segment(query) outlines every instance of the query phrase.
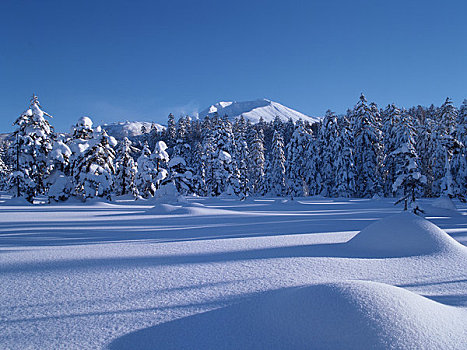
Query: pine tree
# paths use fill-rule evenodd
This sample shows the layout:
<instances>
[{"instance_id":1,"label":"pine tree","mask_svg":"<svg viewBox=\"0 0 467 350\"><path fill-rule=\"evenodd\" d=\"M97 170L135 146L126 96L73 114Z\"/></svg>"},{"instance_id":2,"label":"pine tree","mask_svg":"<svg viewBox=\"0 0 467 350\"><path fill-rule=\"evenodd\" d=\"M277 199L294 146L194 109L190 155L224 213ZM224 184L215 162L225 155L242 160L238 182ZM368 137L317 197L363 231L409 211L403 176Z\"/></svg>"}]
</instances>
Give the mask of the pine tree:
<instances>
[{"instance_id":1,"label":"pine tree","mask_svg":"<svg viewBox=\"0 0 467 350\"><path fill-rule=\"evenodd\" d=\"M10 170L5 160L6 158L6 152L3 141L0 146L0 190L3 190L7 188L8 180L10 176Z\"/></svg>"},{"instance_id":2,"label":"pine tree","mask_svg":"<svg viewBox=\"0 0 467 350\"><path fill-rule=\"evenodd\" d=\"M18 197L23 196L31 203L36 195L45 193L46 189L44 182L45 177L50 173L48 159L48 155L52 148L53 138L53 129L44 116L51 116L43 111L37 96L33 95L29 108L13 123L19 128L13 133L15 141L12 145L11 153L15 154L15 164L11 182L13 195Z\"/></svg>"},{"instance_id":3,"label":"pine tree","mask_svg":"<svg viewBox=\"0 0 467 350\"><path fill-rule=\"evenodd\" d=\"M147 142L145 142L140 156L137 160L137 173L135 181L139 194L144 198L148 198L150 196L154 196L156 189L155 182L154 184L155 170L156 166Z\"/></svg>"},{"instance_id":4,"label":"pine tree","mask_svg":"<svg viewBox=\"0 0 467 350\"><path fill-rule=\"evenodd\" d=\"M265 183L265 160L264 139L261 131L254 130L253 138L251 146L251 160L250 175L251 183L250 187L253 194L262 195L266 193Z\"/></svg>"},{"instance_id":5,"label":"pine tree","mask_svg":"<svg viewBox=\"0 0 467 350\"><path fill-rule=\"evenodd\" d=\"M115 138L108 136L106 132L97 128L94 132L92 137L88 143L89 147L84 151L75 166L74 178L76 193L84 200L89 198L100 197L111 200L112 187L113 183L113 176L115 172L114 160L116 155L113 147L117 145Z\"/></svg>"},{"instance_id":6,"label":"pine tree","mask_svg":"<svg viewBox=\"0 0 467 350\"><path fill-rule=\"evenodd\" d=\"M156 190L160 188L160 186L164 184L169 175L169 173L167 169L169 160L169 156L166 150L168 147L164 141L157 141L152 156L154 160L156 166L153 180L155 184Z\"/></svg>"},{"instance_id":7,"label":"pine tree","mask_svg":"<svg viewBox=\"0 0 467 350\"><path fill-rule=\"evenodd\" d=\"M392 185L394 184L396 177L396 161L394 157L397 153L393 153L400 145L396 138L396 129L399 125L401 120L401 111L393 104L387 106L382 115L383 124L382 129L384 153L385 154L382 172L382 176L384 180L383 192L385 196L393 196Z\"/></svg>"},{"instance_id":8,"label":"pine tree","mask_svg":"<svg viewBox=\"0 0 467 350\"><path fill-rule=\"evenodd\" d=\"M286 175L286 183L287 191L292 197L303 196L306 194L305 183L305 154L309 137L310 136L306 130L302 121L300 120L287 146Z\"/></svg>"},{"instance_id":9,"label":"pine tree","mask_svg":"<svg viewBox=\"0 0 467 350\"><path fill-rule=\"evenodd\" d=\"M467 143L467 100L464 100L463 103L459 109L457 124L456 134L455 138L459 143L459 147L458 152L453 154L452 165L453 173L455 174L454 183L454 194L462 200L464 200L467 195L467 153L466 149Z\"/></svg>"},{"instance_id":10,"label":"pine tree","mask_svg":"<svg viewBox=\"0 0 467 350\"><path fill-rule=\"evenodd\" d=\"M322 168L321 148L322 146L320 140L316 136L316 134L312 134L308 141L306 150L305 151L306 156L305 171L305 181L307 185L309 195L317 195L321 194L322 190L322 184L323 182L321 178ZM321 127L320 125L318 128L318 134Z\"/></svg>"},{"instance_id":11,"label":"pine tree","mask_svg":"<svg viewBox=\"0 0 467 350\"><path fill-rule=\"evenodd\" d=\"M435 180L434 184L435 188L435 193L447 195L451 198L454 196L454 179L451 166L451 161L454 155L461 151L461 145L456 138L456 133L457 111L453 105L451 100L448 97L445 102L441 107L438 114L438 126L436 130L436 145L434 169Z\"/></svg>"},{"instance_id":12,"label":"pine tree","mask_svg":"<svg viewBox=\"0 0 467 350\"><path fill-rule=\"evenodd\" d=\"M322 164L321 169L322 189L321 194L325 196L329 196L333 197L337 196L337 187L335 182L337 170L336 167L336 160L337 155L336 150L336 146L339 139L339 132L337 122L337 118L334 113L328 110L323 120L319 133L319 141L321 144L321 160Z\"/></svg>"},{"instance_id":13,"label":"pine tree","mask_svg":"<svg viewBox=\"0 0 467 350\"><path fill-rule=\"evenodd\" d=\"M130 194L136 199L138 195L138 191L136 183L137 166L131 154L139 151L138 149L132 146L132 142L126 137L125 137L118 148L116 162L116 172L114 180L115 190L116 195L120 196Z\"/></svg>"},{"instance_id":14,"label":"pine tree","mask_svg":"<svg viewBox=\"0 0 467 350\"><path fill-rule=\"evenodd\" d=\"M173 151L172 157L168 163L169 173L169 178L174 184L179 194L187 195L193 193L194 189L193 181L194 181L193 169L190 168L187 164L186 158L191 152L191 148L189 144L185 143L182 139L178 139Z\"/></svg>"},{"instance_id":15,"label":"pine tree","mask_svg":"<svg viewBox=\"0 0 467 350\"><path fill-rule=\"evenodd\" d=\"M355 192L355 185L356 175L354 159L354 154L352 134L350 127L350 123L346 115L338 118L338 128L340 131L336 142L335 149L336 154L335 165L336 172L335 185L335 191L338 197L352 197Z\"/></svg>"},{"instance_id":16,"label":"pine tree","mask_svg":"<svg viewBox=\"0 0 467 350\"><path fill-rule=\"evenodd\" d=\"M393 161L395 166L396 174L395 182L393 184L393 192L397 192L398 188L403 190L402 197L396 203L404 202L404 210L408 210L409 204L415 214L422 211L416 204L416 195L426 181L426 177L421 173L418 164L418 156L415 147L415 138L416 132L411 118L407 113L403 113L400 117L400 121L395 127L394 133L395 139L395 143L400 146L391 153Z\"/></svg>"},{"instance_id":17,"label":"pine tree","mask_svg":"<svg viewBox=\"0 0 467 350\"><path fill-rule=\"evenodd\" d=\"M175 120L175 118L171 112L168 117L168 122L166 132L167 138L167 142L170 146L174 145L177 139L177 124Z\"/></svg>"},{"instance_id":18,"label":"pine tree","mask_svg":"<svg viewBox=\"0 0 467 350\"><path fill-rule=\"evenodd\" d=\"M50 167L53 169L50 174L46 179L45 182L47 189L47 194L49 198L49 201L66 201L73 193L73 179L69 176L70 172L70 158L72 155L72 151L65 143L63 138L54 140L52 151L49 154L49 159Z\"/></svg>"},{"instance_id":19,"label":"pine tree","mask_svg":"<svg viewBox=\"0 0 467 350\"><path fill-rule=\"evenodd\" d=\"M281 196L285 195L286 191L285 176L285 159L283 139L279 131L275 131L273 136L271 158L270 166L268 170L268 192L273 195Z\"/></svg>"},{"instance_id":20,"label":"pine tree","mask_svg":"<svg viewBox=\"0 0 467 350\"><path fill-rule=\"evenodd\" d=\"M250 157L248 145L246 138L247 126L246 121L242 115L236 121L234 128L234 136L236 144L236 151L235 158L237 163L239 175L239 179L240 195L243 199L249 195L250 191L249 169L248 164L250 160L249 157Z\"/></svg>"},{"instance_id":21,"label":"pine tree","mask_svg":"<svg viewBox=\"0 0 467 350\"><path fill-rule=\"evenodd\" d=\"M368 105L363 93L359 101L355 107L352 116L352 120L354 136L355 162L357 175L356 188L356 195L359 197L370 197L379 192L381 183L379 178L381 159L381 134L379 126L379 112L374 104Z\"/></svg>"}]
</instances>

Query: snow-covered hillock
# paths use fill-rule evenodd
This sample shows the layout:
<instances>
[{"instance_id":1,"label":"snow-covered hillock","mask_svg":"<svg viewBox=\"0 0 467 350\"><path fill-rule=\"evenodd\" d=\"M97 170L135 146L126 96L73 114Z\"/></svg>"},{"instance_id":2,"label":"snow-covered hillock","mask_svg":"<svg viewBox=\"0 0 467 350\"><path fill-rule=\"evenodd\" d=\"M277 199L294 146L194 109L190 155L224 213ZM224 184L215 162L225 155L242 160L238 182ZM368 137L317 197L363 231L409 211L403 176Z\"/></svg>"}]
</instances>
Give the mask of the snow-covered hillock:
<instances>
[{"instance_id":1,"label":"snow-covered hillock","mask_svg":"<svg viewBox=\"0 0 467 350\"><path fill-rule=\"evenodd\" d=\"M122 349L130 347L141 349L157 348L162 344L164 349L461 349L464 343L467 326L465 322L467 310L441 304L404 289L381 283L366 281L348 281L321 284L275 292L270 295L264 294L249 301L220 309L174 321L123 336L110 345L110 349Z\"/></svg>"},{"instance_id":2,"label":"snow-covered hillock","mask_svg":"<svg viewBox=\"0 0 467 350\"><path fill-rule=\"evenodd\" d=\"M467 248L460 244L437 226L429 221L421 217L409 212L404 212L387 217L372 224L365 228L345 244L347 249L356 254L361 254L362 257L387 257L410 256L441 253L445 252L467 254Z\"/></svg>"},{"instance_id":3,"label":"snow-covered hillock","mask_svg":"<svg viewBox=\"0 0 467 350\"><path fill-rule=\"evenodd\" d=\"M199 118L203 118L207 116L212 116L216 113L221 117L227 114L230 119L234 119L243 115L245 119L249 119L253 123L258 123L261 117L266 122L273 121L277 115L284 123L290 119L297 121L300 119L311 123L318 122L321 118L311 117L276 102L265 99L259 99L254 101L232 102L219 102L198 113Z\"/></svg>"}]
</instances>

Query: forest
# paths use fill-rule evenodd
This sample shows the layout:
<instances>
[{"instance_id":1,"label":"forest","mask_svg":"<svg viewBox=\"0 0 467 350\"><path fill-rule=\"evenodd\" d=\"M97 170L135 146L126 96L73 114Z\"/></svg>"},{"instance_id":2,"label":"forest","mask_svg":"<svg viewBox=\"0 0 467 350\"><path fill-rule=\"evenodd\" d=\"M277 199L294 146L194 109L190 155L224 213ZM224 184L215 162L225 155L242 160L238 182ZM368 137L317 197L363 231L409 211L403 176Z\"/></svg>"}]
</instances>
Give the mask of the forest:
<instances>
[{"instance_id":1,"label":"forest","mask_svg":"<svg viewBox=\"0 0 467 350\"><path fill-rule=\"evenodd\" d=\"M241 116L232 121L228 116L199 117L181 116L177 121L171 113L164 130L142 128L141 135L117 140L99 126L95 127L90 117L81 117L68 133L56 133L51 124L49 115L40 104L37 96L32 97L29 107L14 122L15 131L2 142L0 153L0 182L3 189L32 203L37 196L44 196L50 201L62 201L75 197L85 200L99 196L109 200L122 196L129 196L135 199L162 196L171 191L183 195L210 196L230 195L243 199L247 197L264 195L297 197L310 196L371 198L376 197L395 197L414 208L416 198L446 196L464 199L467 188L467 165L465 147L467 140L467 99L458 109L449 98L440 106L399 108L393 104L381 109L374 103L369 103L362 93L355 106L342 115L337 115L329 109L319 123L283 121L278 117L269 123L262 120L254 124Z\"/></svg>"}]
</instances>

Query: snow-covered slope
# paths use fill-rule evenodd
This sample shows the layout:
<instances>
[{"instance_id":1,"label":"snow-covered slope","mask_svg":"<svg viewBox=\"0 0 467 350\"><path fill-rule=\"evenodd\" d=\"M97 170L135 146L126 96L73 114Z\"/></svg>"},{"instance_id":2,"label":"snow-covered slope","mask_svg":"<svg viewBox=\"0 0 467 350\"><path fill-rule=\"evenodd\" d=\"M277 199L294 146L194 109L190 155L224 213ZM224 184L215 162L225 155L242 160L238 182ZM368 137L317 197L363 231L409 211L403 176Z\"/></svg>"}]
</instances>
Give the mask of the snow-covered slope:
<instances>
[{"instance_id":1,"label":"snow-covered slope","mask_svg":"<svg viewBox=\"0 0 467 350\"><path fill-rule=\"evenodd\" d=\"M156 123L147 122L129 121L124 122L120 122L108 124L103 124L101 127L106 130L109 135L114 137L118 139L122 139L124 137L131 137L138 136L142 134L142 129L143 124L148 133L151 129L154 124L158 131L162 130L166 127Z\"/></svg>"},{"instance_id":2,"label":"snow-covered slope","mask_svg":"<svg viewBox=\"0 0 467 350\"><path fill-rule=\"evenodd\" d=\"M319 118L314 117L310 117L304 114L282 105L279 103L265 99L259 99L254 101L236 102L219 102L202 111L198 115L201 119L208 115L213 116L216 112L220 116L228 115L232 120L242 115L247 119L256 124L260 120L261 116L266 122L274 120L276 116L280 117L282 121L288 121L290 117L294 121L301 119L305 121L314 122L319 121Z\"/></svg>"},{"instance_id":3,"label":"snow-covered slope","mask_svg":"<svg viewBox=\"0 0 467 350\"><path fill-rule=\"evenodd\" d=\"M181 319L126 335L111 344L110 349L115 350L134 348L143 349L256 349L450 349L460 349L465 339L467 310L442 304L401 288L382 283L367 281L347 281L319 284L285 290L259 296L250 301Z\"/></svg>"}]
</instances>

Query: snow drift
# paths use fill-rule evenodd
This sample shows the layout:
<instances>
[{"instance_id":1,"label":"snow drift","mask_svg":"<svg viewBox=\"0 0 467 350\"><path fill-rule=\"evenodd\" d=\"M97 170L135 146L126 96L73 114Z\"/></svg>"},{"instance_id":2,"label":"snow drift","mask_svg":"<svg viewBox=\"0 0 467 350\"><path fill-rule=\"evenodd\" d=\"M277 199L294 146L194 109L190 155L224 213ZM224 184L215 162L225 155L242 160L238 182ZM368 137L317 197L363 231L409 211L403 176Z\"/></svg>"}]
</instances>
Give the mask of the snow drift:
<instances>
[{"instance_id":1,"label":"snow drift","mask_svg":"<svg viewBox=\"0 0 467 350\"><path fill-rule=\"evenodd\" d=\"M385 284L367 281L350 281L315 285L282 291L256 298L251 301L170 322L126 335L110 343L110 349L137 348L142 349L343 349L461 349L467 340L466 310L441 304L406 290Z\"/></svg>"},{"instance_id":2,"label":"snow drift","mask_svg":"<svg viewBox=\"0 0 467 350\"><path fill-rule=\"evenodd\" d=\"M407 212L402 213L390 216L376 222L365 228L344 245L354 253L361 253L365 256L374 257L385 257L410 256L440 253L444 252L453 253L467 254L467 249L434 224L427 220L414 214Z\"/></svg>"},{"instance_id":3,"label":"snow drift","mask_svg":"<svg viewBox=\"0 0 467 350\"><path fill-rule=\"evenodd\" d=\"M259 99L254 101L234 102L219 102L200 112L199 111L198 117L203 118L206 116L212 116L216 113L221 117L227 114L231 120L239 117L242 115L253 123L259 122L261 116L265 122L273 121L277 115L284 123L290 119L297 121L300 119L313 123L319 121L319 118L310 117L304 114L282 105L279 103L265 99Z\"/></svg>"}]
</instances>

